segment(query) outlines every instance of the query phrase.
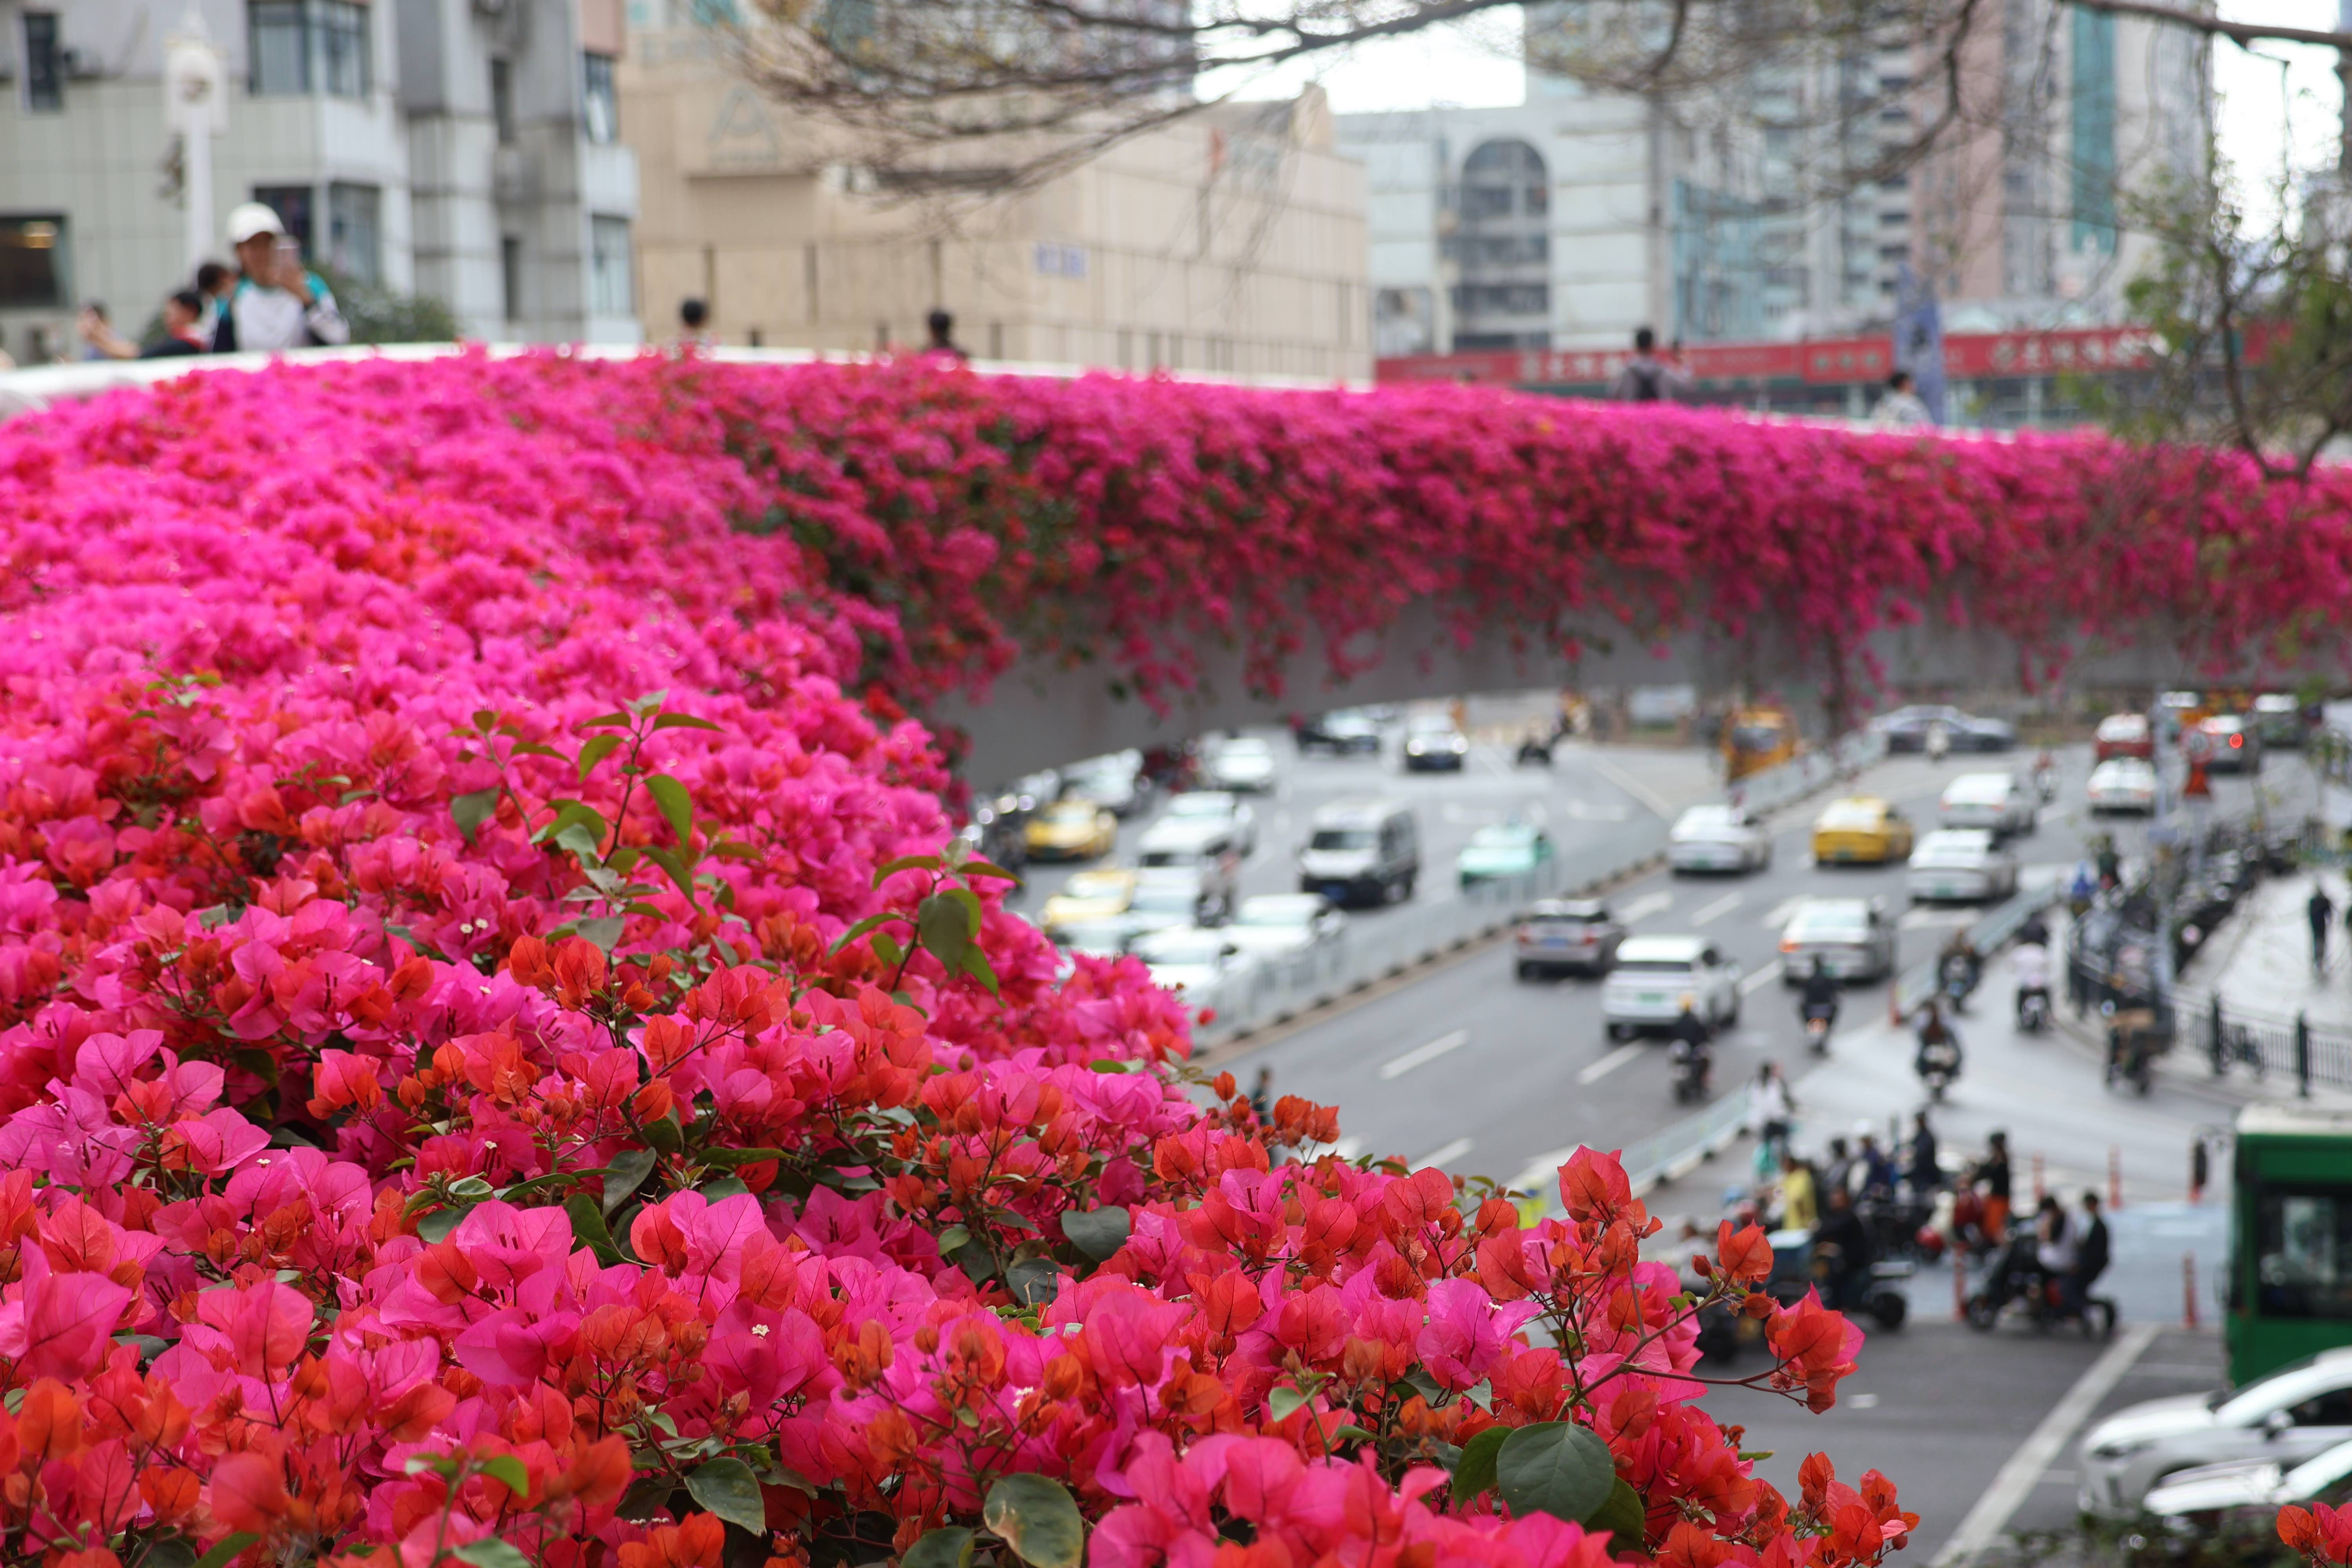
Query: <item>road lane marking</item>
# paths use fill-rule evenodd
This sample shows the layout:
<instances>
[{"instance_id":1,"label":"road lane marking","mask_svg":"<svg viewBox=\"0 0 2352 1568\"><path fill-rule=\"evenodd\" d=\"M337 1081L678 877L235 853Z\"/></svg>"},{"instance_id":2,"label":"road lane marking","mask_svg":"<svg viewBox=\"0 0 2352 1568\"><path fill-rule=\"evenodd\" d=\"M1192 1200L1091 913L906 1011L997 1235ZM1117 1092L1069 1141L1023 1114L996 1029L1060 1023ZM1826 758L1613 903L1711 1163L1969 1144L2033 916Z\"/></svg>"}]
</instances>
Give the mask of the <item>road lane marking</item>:
<instances>
[{"instance_id":1,"label":"road lane marking","mask_svg":"<svg viewBox=\"0 0 2352 1568\"><path fill-rule=\"evenodd\" d=\"M1471 1037L1465 1028L1451 1032L1438 1038L1391 1059L1379 1068L1378 1077L1383 1080L1392 1079L1467 1045Z\"/></svg>"},{"instance_id":2,"label":"road lane marking","mask_svg":"<svg viewBox=\"0 0 2352 1568\"><path fill-rule=\"evenodd\" d=\"M1693 913L1690 923L1695 927L1704 925L1738 907L1744 900L1744 896L1736 890L1706 905Z\"/></svg>"},{"instance_id":3,"label":"road lane marking","mask_svg":"<svg viewBox=\"0 0 2352 1568\"><path fill-rule=\"evenodd\" d=\"M1412 1163L1412 1168L1417 1170L1424 1167L1444 1165L1468 1154L1475 1146L1473 1140L1464 1136L1451 1142Z\"/></svg>"},{"instance_id":4,"label":"road lane marking","mask_svg":"<svg viewBox=\"0 0 2352 1568\"><path fill-rule=\"evenodd\" d=\"M1954 1568L1991 1545L2084 1420L2088 1418L2158 1335L2159 1324L2131 1324L2050 1411L2022 1446L2011 1458L1931 1563L1929 1568Z\"/></svg>"},{"instance_id":5,"label":"road lane marking","mask_svg":"<svg viewBox=\"0 0 2352 1568\"><path fill-rule=\"evenodd\" d=\"M1675 815L1675 808L1647 784L1596 751L1580 751L1576 754L1658 816L1666 817Z\"/></svg>"},{"instance_id":6,"label":"road lane marking","mask_svg":"<svg viewBox=\"0 0 2352 1568\"><path fill-rule=\"evenodd\" d=\"M1782 928L1806 900L1805 896L1800 895L1785 899L1774 906L1761 917L1759 923L1765 930Z\"/></svg>"},{"instance_id":7,"label":"road lane marking","mask_svg":"<svg viewBox=\"0 0 2352 1568\"><path fill-rule=\"evenodd\" d=\"M1563 807L1564 815L1573 820L1593 822L1621 822L1630 819L1632 809L1621 805L1598 805L1577 798L1570 798Z\"/></svg>"},{"instance_id":8,"label":"road lane marking","mask_svg":"<svg viewBox=\"0 0 2352 1568\"><path fill-rule=\"evenodd\" d=\"M1643 1043L1635 1042L1622 1046L1583 1068L1578 1075L1578 1084L1589 1086L1645 1052L1647 1048Z\"/></svg>"},{"instance_id":9,"label":"road lane marking","mask_svg":"<svg viewBox=\"0 0 2352 1568\"><path fill-rule=\"evenodd\" d=\"M1672 908L1674 901L1673 894L1663 891L1653 891L1632 900L1619 910L1619 918L1622 923L1629 924Z\"/></svg>"},{"instance_id":10,"label":"road lane marking","mask_svg":"<svg viewBox=\"0 0 2352 1568\"><path fill-rule=\"evenodd\" d=\"M1746 996L1781 978L1785 969L1781 961L1774 959L1742 979L1738 985L1740 995Z\"/></svg>"},{"instance_id":11,"label":"road lane marking","mask_svg":"<svg viewBox=\"0 0 2352 1568\"><path fill-rule=\"evenodd\" d=\"M1983 911L1973 908L1936 908L1917 907L1907 910L1897 921L1898 930L1915 930L1969 926L1983 917Z\"/></svg>"}]
</instances>

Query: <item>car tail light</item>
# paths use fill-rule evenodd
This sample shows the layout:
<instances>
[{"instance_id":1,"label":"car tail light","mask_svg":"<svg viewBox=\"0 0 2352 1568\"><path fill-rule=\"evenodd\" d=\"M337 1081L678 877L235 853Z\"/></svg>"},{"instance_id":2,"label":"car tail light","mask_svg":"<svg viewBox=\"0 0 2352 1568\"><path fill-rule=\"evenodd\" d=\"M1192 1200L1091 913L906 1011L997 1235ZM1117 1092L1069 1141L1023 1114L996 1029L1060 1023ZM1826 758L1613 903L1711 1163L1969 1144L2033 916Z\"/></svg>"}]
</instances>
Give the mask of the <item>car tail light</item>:
<instances>
[{"instance_id":1,"label":"car tail light","mask_svg":"<svg viewBox=\"0 0 2352 1568\"><path fill-rule=\"evenodd\" d=\"M1532 945L1535 941L1534 934L1529 931L1523 928L1517 932L1517 942L1520 946Z\"/></svg>"},{"instance_id":2,"label":"car tail light","mask_svg":"<svg viewBox=\"0 0 2352 1568\"><path fill-rule=\"evenodd\" d=\"M1785 953L1793 953L1799 950L1799 943L1793 940L1784 939L1780 944L1780 951Z\"/></svg>"},{"instance_id":3,"label":"car tail light","mask_svg":"<svg viewBox=\"0 0 2352 1568\"><path fill-rule=\"evenodd\" d=\"M2242 734L2232 734L2230 738L2230 744L2232 749L2242 748L2243 739Z\"/></svg>"}]
</instances>

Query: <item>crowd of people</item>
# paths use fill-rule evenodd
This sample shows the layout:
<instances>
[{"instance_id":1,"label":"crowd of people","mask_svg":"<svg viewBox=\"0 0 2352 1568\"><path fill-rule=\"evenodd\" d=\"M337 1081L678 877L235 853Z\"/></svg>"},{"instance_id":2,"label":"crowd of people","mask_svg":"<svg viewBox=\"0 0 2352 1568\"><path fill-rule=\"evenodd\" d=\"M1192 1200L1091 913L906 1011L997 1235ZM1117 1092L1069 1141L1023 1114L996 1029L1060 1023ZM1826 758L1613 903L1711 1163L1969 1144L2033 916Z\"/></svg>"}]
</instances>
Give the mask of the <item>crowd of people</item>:
<instances>
[{"instance_id":1,"label":"crowd of people","mask_svg":"<svg viewBox=\"0 0 2352 1568\"><path fill-rule=\"evenodd\" d=\"M82 359L90 361L154 359L232 352L268 352L349 342L351 331L327 282L302 258L300 247L273 208L247 202L231 212L226 236L236 264L208 260L198 267L188 284L166 295L159 309L154 328L142 343L124 334L102 301L88 301L78 315Z\"/></svg>"}]
</instances>

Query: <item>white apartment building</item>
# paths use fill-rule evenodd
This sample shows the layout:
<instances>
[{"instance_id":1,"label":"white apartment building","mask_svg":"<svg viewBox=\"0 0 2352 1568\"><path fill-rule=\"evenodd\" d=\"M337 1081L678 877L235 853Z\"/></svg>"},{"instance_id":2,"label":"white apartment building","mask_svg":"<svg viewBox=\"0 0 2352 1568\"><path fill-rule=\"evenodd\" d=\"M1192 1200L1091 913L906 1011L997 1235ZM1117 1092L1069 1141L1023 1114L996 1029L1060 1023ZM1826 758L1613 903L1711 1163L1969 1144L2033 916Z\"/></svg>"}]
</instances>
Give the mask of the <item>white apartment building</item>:
<instances>
[{"instance_id":1,"label":"white apartment building","mask_svg":"<svg viewBox=\"0 0 2352 1568\"><path fill-rule=\"evenodd\" d=\"M227 88L223 127L210 140L213 234L244 200L271 205L311 258L362 284L432 296L453 307L467 334L494 341L636 341L631 248L638 203L635 156L620 142L614 75L624 38L621 0L0 0L0 345L24 362L78 353L72 319L82 301L105 300L119 329L136 333L166 293L189 283L184 150L166 121L163 73L166 39L201 32L219 52Z\"/></svg>"}]
</instances>

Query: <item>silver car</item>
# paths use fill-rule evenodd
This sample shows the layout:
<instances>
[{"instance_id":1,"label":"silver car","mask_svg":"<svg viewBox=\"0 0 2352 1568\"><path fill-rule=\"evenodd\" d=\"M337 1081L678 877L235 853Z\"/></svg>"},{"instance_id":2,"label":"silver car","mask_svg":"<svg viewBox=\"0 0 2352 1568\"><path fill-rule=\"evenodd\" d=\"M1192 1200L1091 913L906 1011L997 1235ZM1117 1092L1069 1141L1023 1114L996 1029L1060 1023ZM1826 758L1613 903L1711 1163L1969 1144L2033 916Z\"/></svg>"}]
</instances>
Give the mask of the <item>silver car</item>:
<instances>
[{"instance_id":1,"label":"silver car","mask_svg":"<svg viewBox=\"0 0 2352 1568\"><path fill-rule=\"evenodd\" d=\"M1220 929L1227 940L1259 958L1270 972L1287 984L1310 984L1336 973L1345 952L1348 917L1318 893L1256 895L1241 900L1231 923Z\"/></svg>"},{"instance_id":2,"label":"silver car","mask_svg":"<svg viewBox=\"0 0 2352 1568\"><path fill-rule=\"evenodd\" d=\"M1857 898L1815 898L1801 901L1783 929L1780 945L1784 985L1800 986L1810 974L1816 959L1822 963L1832 976L1843 983L1873 982L1888 976L1895 968L1896 943L1895 924L1887 919L1878 900Z\"/></svg>"},{"instance_id":3,"label":"silver car","mask_svg":"<svg viewBox=\"0 0 2352 1568\"><path fill-rule=\"evenodd\" d=\"M2155 1517L2165 1532L2184 1538L2209 1537L2216 1527L2234 1525L2269 1533L2283 1505L2321 1502L2340 1508L2352 1494L2352 1441L2333 1447L2296 1466L2274 1458L2235 1461L2178 1471L2148 1492L2143 1510Z\"/></svg>"},{"instance_id":4,"label":"silver car","mask_svg":"<svg viewBox=\"0 0 2352 1568\"><path fill-rule=\"evenodd\" d=\"M1939 829L1922 837L1911 855L1906 875L1906 892L1914 902L1984 900L2013 895L2019 887L2020 868L2016 858L1986 829Z\"/></svg>"},{"instance_id":5,"label":"silver car","mask_svg":"<svg viewBox=\"0 0 2352 1568\"><path fill-rule=\"evenodd\" d=\"M2159 1483L2183 1469L2239 1460L2266 1460L2290 1468L2352 1438L2352 1347L2330 1350L2275 1371L2236 1390L2161 1398L2131 1406L2095 1425L2081 1442L2078 1470L2078 1502L2086 1512L2121 1518L2137 1512Z\"/></svg>"}]
</instances>

